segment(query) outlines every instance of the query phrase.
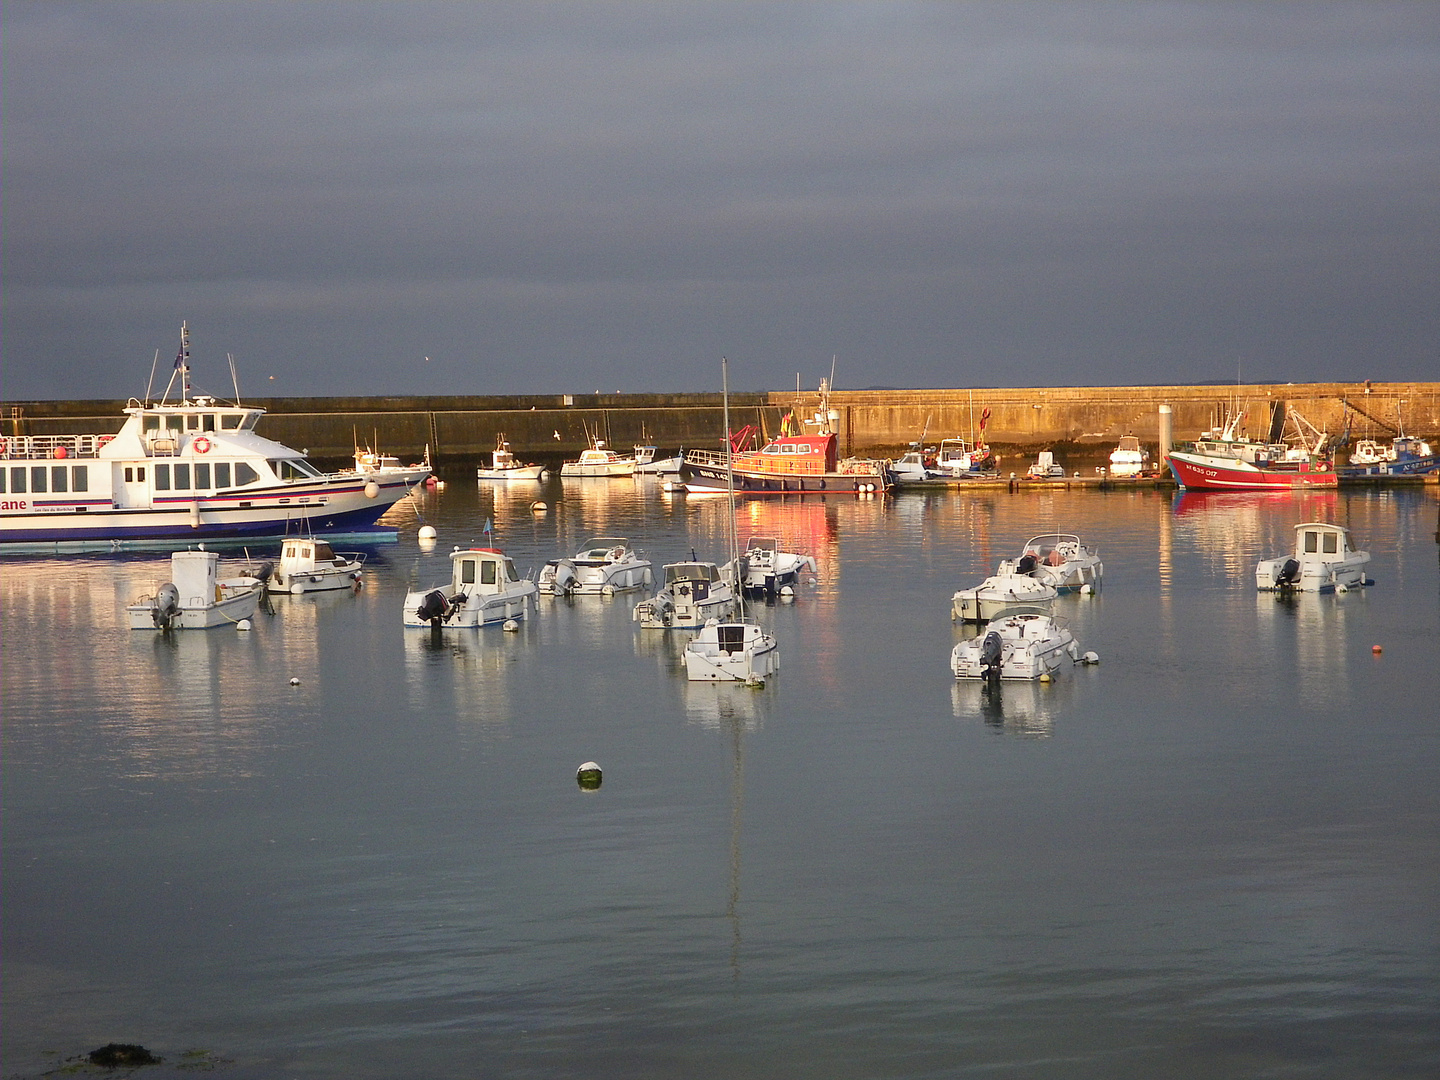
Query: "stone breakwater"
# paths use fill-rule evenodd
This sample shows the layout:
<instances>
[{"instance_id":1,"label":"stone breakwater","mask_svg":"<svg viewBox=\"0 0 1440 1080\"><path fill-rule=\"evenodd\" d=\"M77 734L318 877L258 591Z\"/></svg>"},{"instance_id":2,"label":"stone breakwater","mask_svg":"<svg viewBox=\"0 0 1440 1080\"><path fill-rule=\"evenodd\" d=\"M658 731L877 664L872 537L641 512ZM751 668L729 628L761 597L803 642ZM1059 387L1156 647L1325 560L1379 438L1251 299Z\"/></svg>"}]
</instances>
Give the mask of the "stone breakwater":
<instances>
[{"instance_id":1,"label":"stone breakwater","mask_svg":"<svg viewBox=\"0 0 1440 1080\"><path fill-rule=\"evenodd\" d=\"M1022 454L1054 447L1101 458L1121 435L1135 435L1154 452L1159 435L1159 406L1170 405L1174 440L1187 441L1221 420L1230 409L1245 409L1249 434L1263 436L1281 410L1297 410L1318 428L1338 435L1348 424L1353 438L1387 438L1396 426L1434 441L1440 437L1440 383L1359 383L1253 384L1252 385L886 390L836 391L830 398L846 454L893 456L924 433L927 444L978 432L984 416L986 441ZM357 443L410 459L429 446L435 462L468 461L487 455L503 431L518 455L549 459L575 455L595 433L620 450L645 440L663 447L720 447L724 429L720 394L621 394L599 395L301 398L250 399L246 403L267 409L259 432L324 460L348 459ZM118 431L124 401L27 401L2 404L0 435ZM732 427L751 424L772 435L787 410L808 416L819 406L817 394L786 392L731 394Z\"/></svg>"}]
</instances>

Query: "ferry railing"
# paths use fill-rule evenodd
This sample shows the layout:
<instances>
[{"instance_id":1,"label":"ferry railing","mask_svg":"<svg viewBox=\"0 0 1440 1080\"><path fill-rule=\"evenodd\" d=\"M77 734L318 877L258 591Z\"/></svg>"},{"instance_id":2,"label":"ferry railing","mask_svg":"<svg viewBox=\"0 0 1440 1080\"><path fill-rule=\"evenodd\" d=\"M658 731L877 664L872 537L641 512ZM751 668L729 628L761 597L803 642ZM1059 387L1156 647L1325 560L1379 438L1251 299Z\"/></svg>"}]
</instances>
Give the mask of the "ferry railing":
<instances>
[{"instance_id":1,"label":"ferry railing","mask_svg":"<svg viewBox=\"0 0 1440 1080\"><path fill-rule=\"evenodd\" d=\"M100 449L113 439L114 435L29 435L0 437L0 457L9 460L41 460L74 458L81 459L93 459L99 456Z\"/></svg>"}]
</instances>

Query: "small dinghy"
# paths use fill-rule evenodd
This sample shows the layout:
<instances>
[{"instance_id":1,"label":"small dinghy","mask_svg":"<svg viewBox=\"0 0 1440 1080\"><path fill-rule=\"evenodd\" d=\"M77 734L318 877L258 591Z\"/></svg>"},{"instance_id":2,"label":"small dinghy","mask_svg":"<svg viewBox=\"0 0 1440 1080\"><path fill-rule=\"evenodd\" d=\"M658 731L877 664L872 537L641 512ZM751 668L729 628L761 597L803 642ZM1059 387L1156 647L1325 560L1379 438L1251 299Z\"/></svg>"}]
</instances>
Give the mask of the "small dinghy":
<instances>
[{"instance_id":1,"label":"small dinghy","mask_svg":"<svg viewBox=\"0 0 1440 1080\"><path fill-rule=\"evenodd\" d=\"M1007 572L986 578L977 586L955 592L952 597L952 621L987 622L1004 614L1031 613L1047 615L1051 613L1058 591L1054 586L1030 576L1013 572Z\"/></svg>"},{"instance_id":2,"label":"small dinghy","mask_svg":"<svg viewBox=\"0 0 1440 1080\"><path fill-rule=\"evenodd\" d=\"M278 563L269 579L270 591L297 595L309 592L358 588L366 555L360 552L335 552L328 542L313 537L284 540Z\"/></svg>"},{"instance_id":3,"label":"small dinghy","mask_svg":"<svg viewBox=\"0 0 1440 1080\"><path fill-rule=\"evenodd\" d=\"M817 564L812 556L781 550L779 539L767 536L751 536L738 563L738 577L746 594L774 597L784 588L798 585L803 573L817 574Z\"/></svg>"},{"instance_id":4,"label":"small dinghy","mask_svg":"<svg viewBox=\"0 0 1440 1080\"><path fill-rule=\"evenodd\" d=\"M619 537L597 537L588 541L574 557L546 562L539 575L539 591L547 595L607 595L649 585L653 579L652 564L638 555L629 545L628 539Z\"/></svg>"},{"instance_id":5,"label":"small dinghy","mask_svg":"<svg viewBox=\"0 0 1440 1080\"><path fill-rule=\"evenodd\" d=\"M721 622L712 620L706 623L692 640L686 644L683 656L688 681L734 681L750 683L759 682L779 669L778 644L774 636L764 631L755 623L744 621Z\"/></svg>"},{"instance_id":6,"label":"small dinghy","mask_svg":"<svg viewBox=\"0 0 1440 1080\"><path fill-rule=\"evenodd\" d=\"M1052 674L1067 664L1099 661L1093 654L1081 655L1071 632L1047 615L1026 613L1012 615L992 621L983 633L956 645L951 655L951 667L956 679L1036 680Z\"/></svg>"},{"instance_id":7,"label":"small dinghy","mask_svg":"<svg viewBox=\"0 0 1440 1080\"><path fill-rule=\"evenodd\" d=\"M1097 551L1083 544L1077 535L1056 533L1033 537L1027 541L1018 559L1002 561L997 570L998 575L1016 574L1028 576L1053 587L1060 593L1090 593L1099 588L1103 574L1103 565Z\"/></svg>"},{"instance_id":8,"label":"small dinghy","mask_svg":"<svg viewBox=\"0 0 1440 1080\"><path fill-rule=\"evenodd\" d=\"M1353 549L1348 531L1343 527L1328 523L1312 522L1295 525L1296 540L1294 554L1259 561L1256 572L1256 584L1259 591L1298 592L1346 591L1350 588L1374 584L1364 573L1371 557L1368 552Z\"/></svg>"},{"instance_id":9,"label":"small dinghy","mask_svg":"<svg viewBox=\"0 0 1440 1080\"><path fill-rule=\"evenodd\" d=\"M224 580L219 578L217 552L195 550L174 552L171 556L170 581L160 586L155 595L142 597L126 607L130 629L157 629L164 632L174 629L207 629L219 626L232 626L255 615L265 588L264 581L257 577L247 576Z\"/></svg>"},{"instance_id":10,"label":"small dinghy","mask_svg":"<svg viewBox=\"0 0 1440 1080\"><path fill-rule=\"evenodd\" d=\"M730 579L714 562L697 562L668 563L663 568L664 584L654 597L640 602L633 608L632 619L647 629L700 628L707 620L728 618L734 611L736 604L735 593Z\"/></svg>"},{"instance_id":11,"label":"small dinghy","mask_svg":"<svg viewBox=\"0 0 1440 1080\"><path fill-rule=\"evenodd\" d=\"M405 598L402 617L405 627L473 628L522 619L536 602L537 588L535 582L520 578L512 560L501 551L493 548L456 549L451 553L452 579L448 585L408 592Z\"/></svg>"}]
</instances>

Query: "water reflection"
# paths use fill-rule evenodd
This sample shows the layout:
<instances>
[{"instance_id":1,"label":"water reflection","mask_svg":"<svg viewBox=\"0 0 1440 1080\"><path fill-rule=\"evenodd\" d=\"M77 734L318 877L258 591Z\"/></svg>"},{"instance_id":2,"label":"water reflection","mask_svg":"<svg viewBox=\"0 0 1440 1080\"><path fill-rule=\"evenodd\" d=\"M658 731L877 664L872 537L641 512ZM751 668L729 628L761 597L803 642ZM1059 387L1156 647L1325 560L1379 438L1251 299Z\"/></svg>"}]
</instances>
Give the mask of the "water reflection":
<instances>
[{"instance_id":1,"label":"water reflection","mask_svg":"<svg viewBox=\"0 0 1440 1080\"><path fill-rule=\"evenodd\" d=\"M1031 681L955 680L951 692L953 715L960 720L978 718L1000 733L1027 738L1048 738L1054 734L1056 717L1067 708L1073 698L1074 686L1070 678L1062 675L1057 681L1047 684Z\"/></svg>"},{"instance_id":2,"label":"water reflection","mask_svg":"<svg viewBox=\"0 0 1440 1080\"><path fill-rule=\"evenodd\" d=\"M1350 697L1350 654L1353 648L1346 623L1357 620L1364 626L1369 588L1358 588L1342 594L1298 593L1290 595L1256 591L1257 628L1268 640L1274 665L1294 670L1300 702L1311 710Z\"/></svg>"},{"instance_id":3,"label":"water reflection","mask_svg":"<svg viewBox=\"0 0 1440 1080\"><path fill-rule=\"evenodd\" d=\"M508 632L492 627L437 632L429 629L407 629L402 633L408 704L420 713L453 716L463 729L498 729L509 723L513 713L510 677L518 658L532 646L537 633L532 619L521 620L519 632Z\"/></svg>"}]
</instances>

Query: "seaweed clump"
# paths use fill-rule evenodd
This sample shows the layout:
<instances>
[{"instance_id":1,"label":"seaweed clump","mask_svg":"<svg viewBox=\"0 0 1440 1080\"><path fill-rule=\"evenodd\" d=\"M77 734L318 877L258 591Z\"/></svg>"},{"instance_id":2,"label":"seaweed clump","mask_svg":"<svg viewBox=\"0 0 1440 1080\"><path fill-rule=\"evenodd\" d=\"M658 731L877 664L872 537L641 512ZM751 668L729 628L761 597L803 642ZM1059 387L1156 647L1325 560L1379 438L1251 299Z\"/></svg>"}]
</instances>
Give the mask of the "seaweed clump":
<instances>
[{"instance_id":1,"label":"seaweed clump","mask_svg":"<svg viewBox=\"0 0 1440 1080\"><path fill-rule=\"evenodd\" d=\"M110 1043L89 1052L88 1059L91 1064L111 1068L157 1064L164 1060L155 1056L143 1046L135 1044Z\"/></svg>"}]
</instances>

